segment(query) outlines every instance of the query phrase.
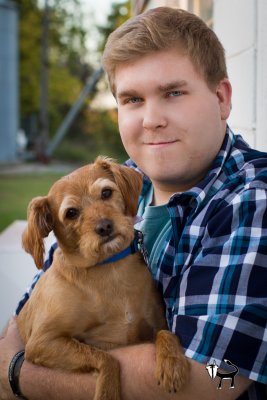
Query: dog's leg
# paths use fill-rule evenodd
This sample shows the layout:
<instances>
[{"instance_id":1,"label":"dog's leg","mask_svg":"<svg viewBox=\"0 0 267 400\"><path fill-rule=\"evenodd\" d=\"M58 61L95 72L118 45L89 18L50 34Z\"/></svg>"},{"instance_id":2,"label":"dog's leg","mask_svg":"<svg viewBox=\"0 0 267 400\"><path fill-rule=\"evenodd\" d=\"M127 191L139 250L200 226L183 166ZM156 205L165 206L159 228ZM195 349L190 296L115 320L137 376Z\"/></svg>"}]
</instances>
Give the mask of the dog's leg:
<instances>
[{"instance_id":1,"label":"dog's leg","mask_svg":"<svg viewBox=\"0 0 267 400\"><path fill-rule=\"evenodd\" d=\"M30 339L26 346L25 355L26 359L36 364L40 364L49 368L54 368L86 373L96 370L98 373L96 384L96 390L94 400L120 400L120 369L118 361L114 359L111 355L99 349L90 346L71 338L58 338L51 340L45 340L39 337L38 341Z\"/></svg>"},{"instance_id":2,"label":"dog's leg","mask_svg":"<svg viewBox=\"0 0 267 400\"><path fill-rule=\"evenodd\" d=\"M158 383L164 387L167 391L171 392L175 392L182 389L189 377L190 364L187 359L184 355L182 347L177 336L166 330L162 330L157 333L156 342L156 376Z\"/></svg>"}]
</instances>

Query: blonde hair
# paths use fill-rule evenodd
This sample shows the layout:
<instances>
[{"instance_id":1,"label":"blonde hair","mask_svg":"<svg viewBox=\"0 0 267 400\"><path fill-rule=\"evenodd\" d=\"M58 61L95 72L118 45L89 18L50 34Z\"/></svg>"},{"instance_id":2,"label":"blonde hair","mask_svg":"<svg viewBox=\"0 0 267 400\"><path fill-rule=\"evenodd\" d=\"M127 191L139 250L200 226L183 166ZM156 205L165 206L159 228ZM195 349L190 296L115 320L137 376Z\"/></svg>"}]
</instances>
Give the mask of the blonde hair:
<instances>
[{"instance_id":1,"label":"blonde hair","mask_svg":"<svg viewBox=\"0 0 267 400\"><path fill-rule=\"evenodd\" d=\"M157 7L130 19L110 34L105 47L102 60L104 69L107 73L112 92L115 96L116 89L115 84L115 70L118 65L130 62L149 53L172 48L176 48L184 53L188 56L198 72L202 75L209 87L213 88L217 84L224 78L228 77L226 65L224 49L216 35L199 17L184 10L165 7Z\"/></svg>"}]
</instances>

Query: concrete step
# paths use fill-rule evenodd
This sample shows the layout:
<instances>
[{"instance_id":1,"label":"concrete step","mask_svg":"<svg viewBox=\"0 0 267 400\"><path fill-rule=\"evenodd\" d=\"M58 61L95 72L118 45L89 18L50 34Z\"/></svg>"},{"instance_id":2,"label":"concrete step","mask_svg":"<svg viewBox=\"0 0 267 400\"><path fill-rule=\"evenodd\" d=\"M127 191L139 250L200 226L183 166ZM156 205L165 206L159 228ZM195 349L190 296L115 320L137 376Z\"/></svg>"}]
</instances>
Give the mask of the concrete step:
<instances>
[{"instance_id":1,"label":"concrete step","mask_svg":"<svg viewBox=\"0 0 267 400\"><path fill-rule=\"evenodd\" d=\"M3 328L10 317L13 314L18 303L26 289L30 284L34 276L38 271L31 256L24 251L21 244L21 240L22 234L28 221L16 220L9 227L0 234L0 333L3 329ZM50 234L45 240L45 247L47 251L55 240L54 235Z\"/></svg>"}]
</instances>

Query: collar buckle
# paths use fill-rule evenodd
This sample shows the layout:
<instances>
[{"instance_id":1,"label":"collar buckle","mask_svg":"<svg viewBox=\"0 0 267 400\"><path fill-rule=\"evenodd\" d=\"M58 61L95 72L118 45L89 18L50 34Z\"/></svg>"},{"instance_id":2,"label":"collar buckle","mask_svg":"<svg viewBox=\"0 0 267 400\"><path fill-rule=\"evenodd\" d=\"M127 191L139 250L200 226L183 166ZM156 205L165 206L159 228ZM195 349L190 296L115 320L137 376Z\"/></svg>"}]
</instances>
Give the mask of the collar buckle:
<instances>
[{"instance_id":1,"label":"collar buckle","mask_svg":"<svg viewBox=\"0 0 267 400\"><path fill-rule=\"evenodd\" d=\"M149 263L148 254L144 244L144 235L142 231L138 230L135 229L135 240L137 244L137 248L138 248L147 266Z\"/></svg>"}]
</instances>

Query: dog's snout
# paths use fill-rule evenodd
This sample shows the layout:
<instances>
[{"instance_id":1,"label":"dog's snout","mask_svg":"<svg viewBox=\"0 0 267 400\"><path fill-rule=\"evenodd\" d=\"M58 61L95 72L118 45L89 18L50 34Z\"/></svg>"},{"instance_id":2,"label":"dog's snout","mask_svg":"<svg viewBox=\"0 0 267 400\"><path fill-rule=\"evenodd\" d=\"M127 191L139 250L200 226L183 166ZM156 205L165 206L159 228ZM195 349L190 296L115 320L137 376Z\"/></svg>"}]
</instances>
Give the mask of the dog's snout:
<instances>
[{"instance_id":1,"label":"dog's snout","mask_svg":"<svg viewBox=\"0 0 267 400\"><path fill-rule=\"evenodd\" d=\"M107 219L100 219L96 225L95 230L97 234L103 237L109 236L113 231L113 224L111 220Z\"/></svg>"}]
</instances>

